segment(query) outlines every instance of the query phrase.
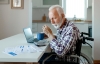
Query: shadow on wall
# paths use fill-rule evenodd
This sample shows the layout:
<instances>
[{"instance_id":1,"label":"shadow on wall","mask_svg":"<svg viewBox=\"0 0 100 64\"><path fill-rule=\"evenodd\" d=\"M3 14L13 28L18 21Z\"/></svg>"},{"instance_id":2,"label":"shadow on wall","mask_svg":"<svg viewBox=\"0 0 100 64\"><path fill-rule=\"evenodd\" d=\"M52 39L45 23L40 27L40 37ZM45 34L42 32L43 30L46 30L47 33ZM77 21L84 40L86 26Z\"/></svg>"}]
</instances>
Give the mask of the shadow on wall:
<instances>
[{"instance_id":1,"label":"shadow on wall","mask_svg":"<svg viewBox=\"0 0 100 64\"><path fill-rule=\"evenodd\" d=\"M0 64L25 64L27 63L21 62L0 62Z\"/></svg>"},{"instance_id":2,"label":"shadow on wall","mask_svg":"<svg viewBox=\"0 0 100 64\"><path fill-rule=\"evenodd\" d=\"M21 62L0 62L0 64L31 64L31 63ZM38 63L32 63L33 64L40 64Z\"/></svg>"}]
</instances>

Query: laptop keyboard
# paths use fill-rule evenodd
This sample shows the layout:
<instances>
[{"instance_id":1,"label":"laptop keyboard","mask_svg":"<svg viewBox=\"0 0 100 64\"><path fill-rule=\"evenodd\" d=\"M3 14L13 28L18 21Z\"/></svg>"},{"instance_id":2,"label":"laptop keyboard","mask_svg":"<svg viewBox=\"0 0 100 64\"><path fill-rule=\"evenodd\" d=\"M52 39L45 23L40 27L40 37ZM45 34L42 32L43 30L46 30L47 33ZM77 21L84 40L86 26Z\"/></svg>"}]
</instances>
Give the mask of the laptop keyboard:
<instances>
[{"instance_id":1,"label":"laptop keyboard","mask_svg":"<svg viewBox=\"0 0 100 64\"><path fill-rule=\"evenodd\" d=\"M27 42L33 42L33 38L31 38L27 40L29 41Z\"/></svg>"}]
</instances>

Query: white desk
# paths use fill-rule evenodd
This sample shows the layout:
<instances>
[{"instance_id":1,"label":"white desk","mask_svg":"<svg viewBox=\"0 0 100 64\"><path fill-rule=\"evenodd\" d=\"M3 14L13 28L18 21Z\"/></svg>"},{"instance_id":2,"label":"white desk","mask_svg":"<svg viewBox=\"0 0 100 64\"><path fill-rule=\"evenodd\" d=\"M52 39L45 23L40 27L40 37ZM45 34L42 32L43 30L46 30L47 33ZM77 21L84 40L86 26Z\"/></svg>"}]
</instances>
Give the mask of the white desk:
<instances>
[{"instance_id":1,"label":"white desk","mask_svg":"<svg viewBox=\"0 0 100 64\"><path fill-rule=\"evenodd\" d=\"M26 45L30 43L27 43L26 39L25 38L24 34L18 34L13 36L12 36L8 38L6 38L2 40L0 40L0 62L38 62L39 60L42 56L45 51L48 47L48 43L47 42L47 46L40 47L44 50L43 52L29 53L24 54L20 54L16 56L10 56L1 52L7 47L13 46L11 47L19 45ZM34 34L35 36L37 35L35 34Z\"/></svg>"}]
</instances>

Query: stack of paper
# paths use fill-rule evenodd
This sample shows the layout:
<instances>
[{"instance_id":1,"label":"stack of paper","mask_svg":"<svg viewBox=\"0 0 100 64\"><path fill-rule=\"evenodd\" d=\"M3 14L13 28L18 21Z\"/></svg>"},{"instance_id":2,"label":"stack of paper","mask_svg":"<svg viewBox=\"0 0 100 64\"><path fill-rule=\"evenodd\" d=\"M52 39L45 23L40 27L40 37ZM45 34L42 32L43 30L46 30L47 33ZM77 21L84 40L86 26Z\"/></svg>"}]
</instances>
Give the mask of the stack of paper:
<instances>
[{"instance_id":1,"label":"stack of paper","mask_svg":"<svg viewBox=\"0 0 100 64\"><path fill-rule=\"evenodd\" d=\"M3 53L13 56L15 56L22 53L31 53L44 51L42 49L34 45L21 45L19 46L13 47L9 47L5 48L5 51L4 49Z\"/></svg>"}]
</instances>

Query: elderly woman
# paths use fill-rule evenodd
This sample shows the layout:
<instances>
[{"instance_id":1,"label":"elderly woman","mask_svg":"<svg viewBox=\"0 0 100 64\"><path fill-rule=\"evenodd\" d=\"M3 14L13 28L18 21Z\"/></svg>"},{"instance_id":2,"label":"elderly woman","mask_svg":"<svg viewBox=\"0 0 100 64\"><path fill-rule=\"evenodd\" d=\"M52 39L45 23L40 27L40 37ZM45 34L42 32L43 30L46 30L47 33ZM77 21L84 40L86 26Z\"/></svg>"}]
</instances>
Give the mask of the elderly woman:
<instances>
[{"instance_id":1,"label":"elderly woman","mask_svg":"<svg viewBox=\"0 0 100 64\"><path fill-rule=\"evenodd\" d=\"M43 29L43 32L47 35L49 40L50 40L50 45L51 49L53 49L55 53L56 53L58 57L63 58L65 54L71 53L69 54L75 54L76 44L77 39L80 37L80 33L78 28L70 21L68 21L65 17L64 11L63 10L61 6L57 5L54 5L50 7L49 10L49 18L51 22L51 23L57 30L57 34L58 35L54 36L52 30L46 25L44 25L42 29ZM42 61L44 56L46 57L45 55L49 56L45 53L44 55L40 60Z\"/></svg>"}]
</instances>

